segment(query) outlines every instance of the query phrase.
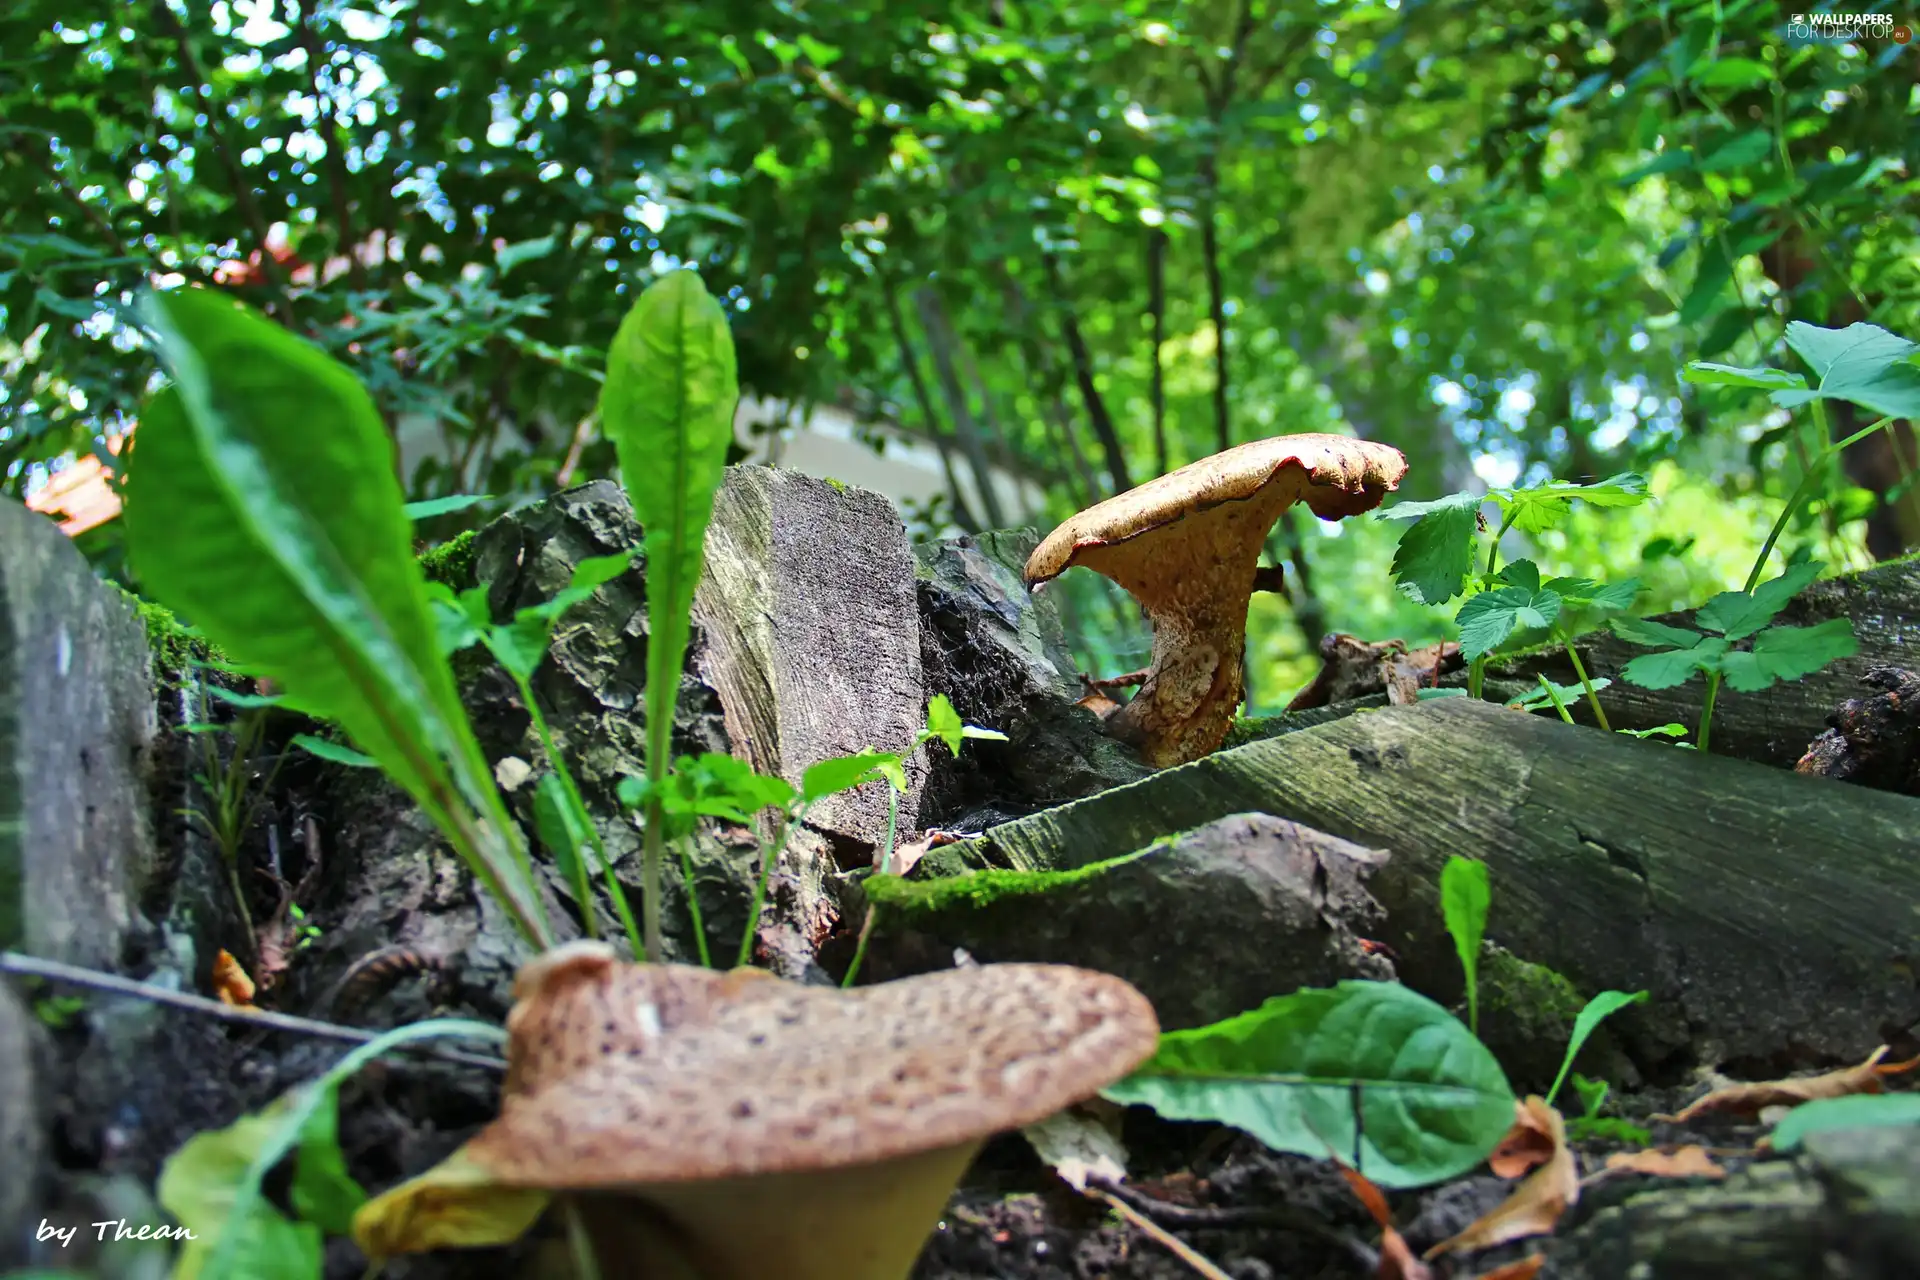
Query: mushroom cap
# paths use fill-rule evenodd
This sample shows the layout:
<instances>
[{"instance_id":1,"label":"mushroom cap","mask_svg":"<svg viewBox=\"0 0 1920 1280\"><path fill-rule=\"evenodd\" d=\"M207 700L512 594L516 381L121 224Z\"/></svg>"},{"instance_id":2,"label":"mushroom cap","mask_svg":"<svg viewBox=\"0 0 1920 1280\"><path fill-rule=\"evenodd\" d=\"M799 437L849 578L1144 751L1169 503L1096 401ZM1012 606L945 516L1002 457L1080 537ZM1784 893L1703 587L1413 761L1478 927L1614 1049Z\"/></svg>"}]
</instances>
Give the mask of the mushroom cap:
<instances>
[{"instance_id":1,"label":"mushroom cap","mask_svg":"<svg viewBox=\"0 0 1920 1280\"><path fill-rule=\"evenodd\" d=\"M1389 446L1334 434L1303 434L1253 441L1189 464L1093 506L1062 523L1037 546L1027 562L1025 576L1030 584L1049 580L1073 565L1080 551L1142 537L1194 513L1225 503L1278 495L1274 515L1301 499L1321 518L1335 520L1373 509L1400 481L1409 466L1402 454Z\"/></svg>"},{"instance_id":2,"label":"mushroom cap","mask_svg":"<svg viewBox=\"0 0 1920 1280\"><path fill-rule=\"evenodd\" d=\"M587 946L553 952L522 971L509 1021L509 1066L500 1115L468 1143L467 1154L505 1185L553 1190L628 1187L861 1165L971 1141L1037 1121L1115 1081L1156 1051L1159 1025L1146 997L1117 977L1064 965L1012 964L955 969L849 991L798 985L749 968L723 973L691 966L622 964L607 948Z\"/></svg>"}]
</instances>

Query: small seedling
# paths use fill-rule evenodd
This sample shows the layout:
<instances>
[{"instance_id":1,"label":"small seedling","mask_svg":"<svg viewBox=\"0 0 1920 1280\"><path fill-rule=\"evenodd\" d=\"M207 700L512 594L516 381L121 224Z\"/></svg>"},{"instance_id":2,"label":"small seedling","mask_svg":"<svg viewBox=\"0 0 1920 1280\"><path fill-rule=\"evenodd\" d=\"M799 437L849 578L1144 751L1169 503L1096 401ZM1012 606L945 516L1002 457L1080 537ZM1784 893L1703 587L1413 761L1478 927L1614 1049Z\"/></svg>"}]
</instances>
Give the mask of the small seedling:
<instances>
[{"instance_id":1,"label":"small seedling","mask_svg":"<svg viewBox=\"0 0 1920 1280\"><path fill-rule=\"evenodd\" d=\"M1858 650L1850 618L1835 618L1811 627L1769 624L1794 596L1815 580L1823 566L1818 562L1801 562L1779 577L1747 590L1720 593L1693 612L1696 630L1643 619L1614 619L1613 629L1623 640L1656 650L1630 660L1620 674L1629 682L1655 691L1680 686L1699 673L1707 674L1708 686L1695 739L1700 751L1707 751L1717 692L1722 679L1738 692L1759 692L1783 681L1796 680Z\"/></svg>"},{"instance_id":2,"label":"small seedling","mask_svg":"<svg viewBox=\"0 0 1920 1280\"><path fill-rule=\"evenodd\" d=\"M1477 973L1490 903L1489 874L1484 862L1455 855L1449 857L1441 876L1441 895L1444 920L1463 966L1468 1010L1468 1027L1478 1037Z\"/></svg>"},{"instance_id":3,"label":"small seedling","mask_svg":"<svg viewBox=\"0 0 1920 1280\"><path fill-rule=\"evenodd\" d=\"M1589 1080L1578 1073L1573 1073L1569 1080L1582 1104L1583 1114L1567 1122L1568 1137L1576 1142L1597 1139L1619 1142L1626 1145L1647 1146L1653 1138L1648 1130L1622 1118L1604 1116L1600 1114L1608 1098L1611 1086L1604 1080Z\"/></svg>"},{"instance_id":4,"label":"small seedling","mask_svg":"<svg viewBox=\"0 0 1920 1280\"><path fill-rule=\"evenodd\" d=\"M1377 518L1414 521L1402 535L1392 564L1394 579L1403 593L1420 604L1441 605L1464 593L1467 597L1458 615L1462 653L1469 661L1469 693L1480 697L1489 655L1519 629L1547 629L1566 647L1601 725L1606 725L1589 679L1563 625L1557 626L1566 608L1610 609L1627 607L1639 590L1638 579L1610 586L1582 577L1558 577L1543 582L1532 561L1516 561L1503 571L1497 566L1501 542L1510 530L1536 534L1561 524L1574 500L1605 508L1637 506L1648 499L1646 479L1636 473L1624 473L1585 486L1559 481L1528 487L1494 489L1487 494L1459 493L1428 502L1402 503L1379 513ZM1483 571L1475 573L1477 539L1488 523L1479 511L1489 501L1499 507L1503 517L1487 548Z\"/></svg>"}]
</instances>

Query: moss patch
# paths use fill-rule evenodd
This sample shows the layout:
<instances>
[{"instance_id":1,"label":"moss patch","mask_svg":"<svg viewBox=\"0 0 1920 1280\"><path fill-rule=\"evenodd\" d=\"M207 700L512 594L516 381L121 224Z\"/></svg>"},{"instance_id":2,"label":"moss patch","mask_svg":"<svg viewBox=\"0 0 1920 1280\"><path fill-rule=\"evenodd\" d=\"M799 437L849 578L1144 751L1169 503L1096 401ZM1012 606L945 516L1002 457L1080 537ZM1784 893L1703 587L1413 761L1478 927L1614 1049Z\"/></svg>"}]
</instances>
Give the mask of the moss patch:
<instances>
[{"instance_id":1,"label":"moss patch","mask_svg":"<svg viewBox=\"0 0 1920 1280\"><path fill-rule=\"evenodd\" d=\"M192 667L210 664L227 664L229 660L221 651L203 638L188 631L168 608L115 586L132 606L144 625L153 662L156 681L165 688L178 687L182 673Z\"/></svg>"},{"instance_id":2,"label":"moss patch","mask_svg":"<svg viewBox=\"0 0 1920 1280\"><path fill-rule=\"evenodd\" d=\"M465 590L474 585L475 552L473 547L478 531L468 530L445 542L430 548L419 556L419 562L428 580L444 584L456 592Z\"/></svg>"},{"instance_id":3,"label":"moss patch","mask_svg":"<svg viewBox=\"0 0 1920 1280\"><path fill-rule=\"evenodd\" d=\"M1109 870L1153 852L1169 841L1163 839L1138 851L1066 871L1021 871L993 869L924 880L910 880L894 875L874 875L865 882L865 890L871 902L911 917L937 913L953 908L980 909L1002 898L1042 894L1095 878Z\"/></svg>"}]
</instances>

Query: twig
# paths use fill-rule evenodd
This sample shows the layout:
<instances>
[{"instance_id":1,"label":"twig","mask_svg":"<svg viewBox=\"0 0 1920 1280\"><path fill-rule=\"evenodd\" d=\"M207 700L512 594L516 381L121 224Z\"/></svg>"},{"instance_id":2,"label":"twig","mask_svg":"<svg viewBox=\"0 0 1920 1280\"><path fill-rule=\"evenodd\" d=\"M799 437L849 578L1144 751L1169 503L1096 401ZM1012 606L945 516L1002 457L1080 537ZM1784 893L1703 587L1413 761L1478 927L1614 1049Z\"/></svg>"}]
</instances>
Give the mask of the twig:
<instances>
[{"instance_id":1,"label":"twig","mask_svg":"<svg viewBox=\"0 0 1920 1280\"><path fill-rule=\"evenodd\" d=\"M1125 1201L1107 1191L1089 1188L1085 1194L1106 1203L1131 1225L1154 1240L1183 1261L1197 1274L1209 1280L1233 1280L1230 1276L1209 1260L1153 1221L1137 1211Z\"/></svg>"},{"instance_id":2,"label":"twig","mask_svg":"<svg viewBox=\"0 0 1920 1280\"><path fill-rule=\"evenodd\" d=\"M1194 1229L1225 1229L1255 1227L1268 1227L1298 1231L1338 1244L1344 1244L1348 1238L1309 1213L1284 1207L1238 1206L1187 1206L1159 1199L1136 1188L1108 1182L1102 1189L1125 1200L1140 1212L1168 1225Z\"/></svg>"},{"instance_id":3,"label":"twig","mask_svg":"<svg viewBox=\"0 0 1920 1280\"><path fill-rule=\"evenodd\" d=\"M372 1042L378 1034L359 1029L292 1015L228 1005L212 999L148 984L111 974L8 951L0 953L0 971L130 996L224 1020L254 1025L261 1028L361 1044ZM423 1044L420 1050L445 1060L502 1071L506 1065L502 1059Z\"/></svg>"}]
</instances>

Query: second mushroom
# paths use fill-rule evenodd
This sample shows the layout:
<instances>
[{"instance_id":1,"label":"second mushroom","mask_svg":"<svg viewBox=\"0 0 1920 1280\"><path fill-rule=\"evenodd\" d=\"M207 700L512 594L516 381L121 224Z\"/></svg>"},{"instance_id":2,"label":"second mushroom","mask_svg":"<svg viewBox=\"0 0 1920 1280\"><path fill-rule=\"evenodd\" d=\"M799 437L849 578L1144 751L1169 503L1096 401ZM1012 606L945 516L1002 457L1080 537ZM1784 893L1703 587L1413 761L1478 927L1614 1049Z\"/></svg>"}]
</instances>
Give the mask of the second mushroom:
<instances>
[{"instance_id":1,"label":"second mushroom","mask_svg":"<svg viewBox=\"0 0 1920 1280\"><path fill-rule=\"evenodd\" d=\"M1148 764L1163 768L1195 760L1216 749L1224 739L1244 689L1243 652L1249 602L1259 571L1259 555L1274 524L1295 502L1303 501L1321 519L1336 520L1373 509L1397 486L1408 468L1403 454L1389 446L1331 434L1304 434L1253 441L1190 464L1082 511L1055 529L1030 556L1024 574L1030 586L1049 581L1073 566L1089 567L1116 582L1136 600L1154 627L1151 662L1135 697L1105 720L1110 734L1136 745Z\"/></svg>"}]
</instances>

